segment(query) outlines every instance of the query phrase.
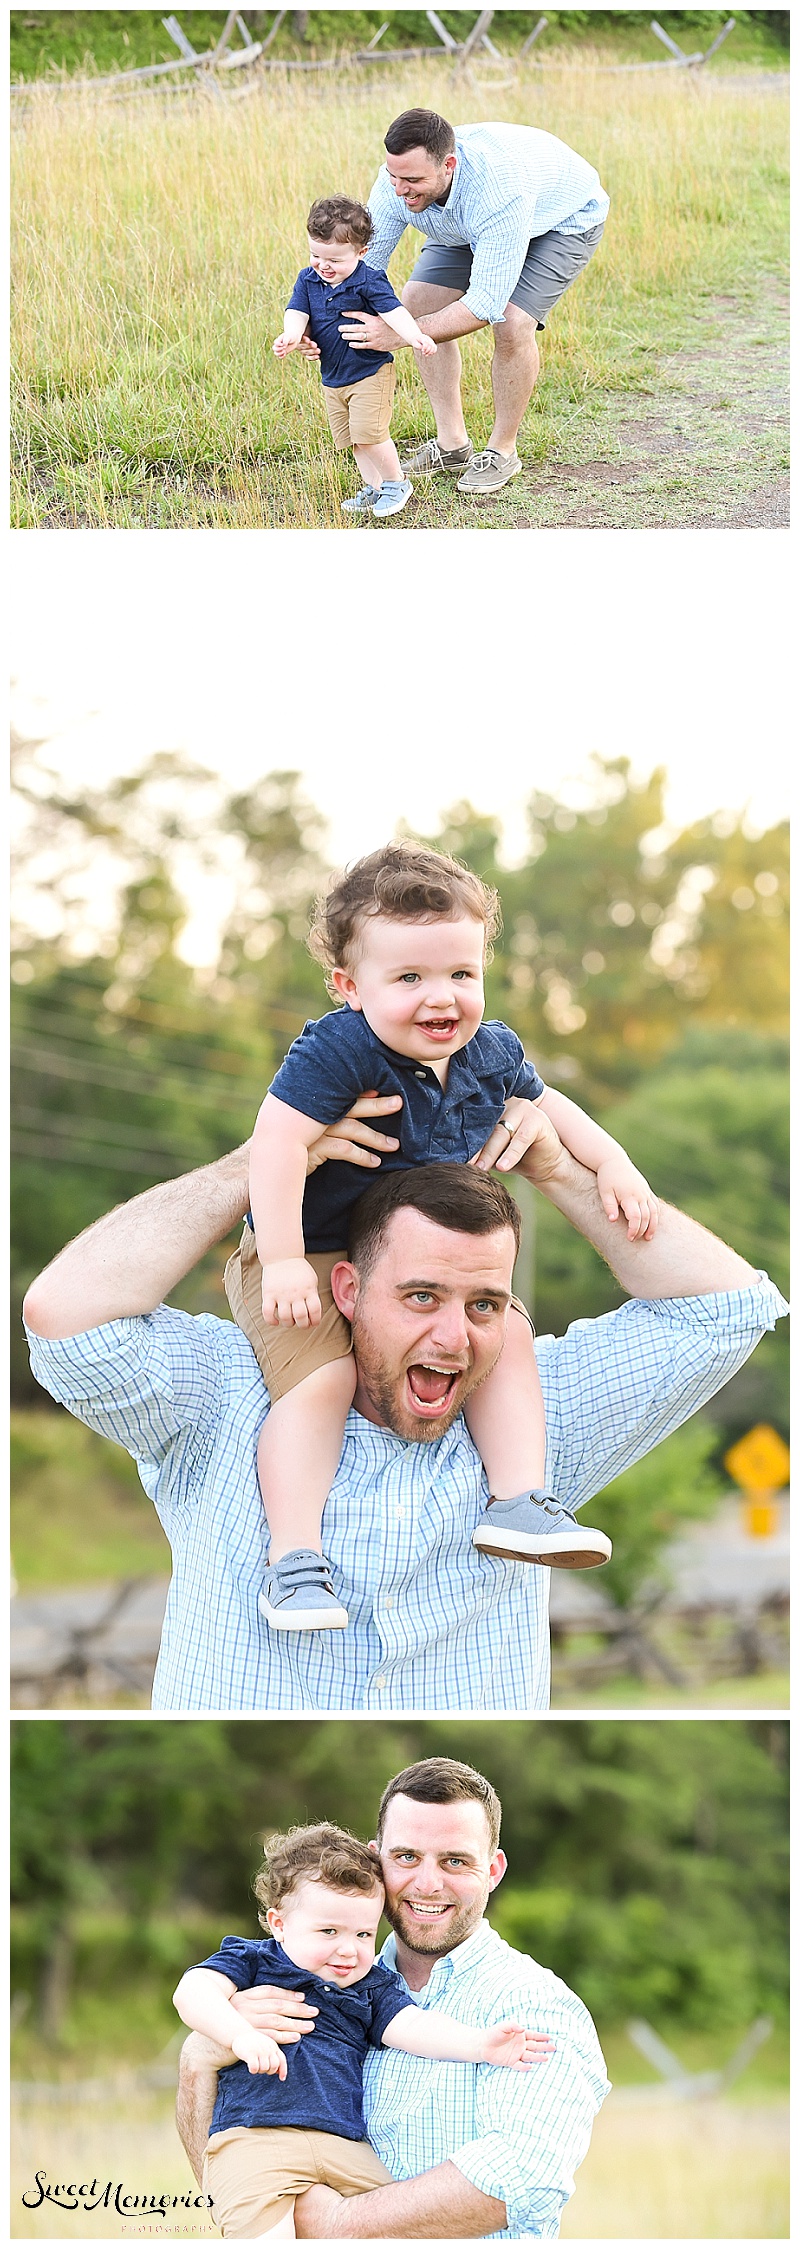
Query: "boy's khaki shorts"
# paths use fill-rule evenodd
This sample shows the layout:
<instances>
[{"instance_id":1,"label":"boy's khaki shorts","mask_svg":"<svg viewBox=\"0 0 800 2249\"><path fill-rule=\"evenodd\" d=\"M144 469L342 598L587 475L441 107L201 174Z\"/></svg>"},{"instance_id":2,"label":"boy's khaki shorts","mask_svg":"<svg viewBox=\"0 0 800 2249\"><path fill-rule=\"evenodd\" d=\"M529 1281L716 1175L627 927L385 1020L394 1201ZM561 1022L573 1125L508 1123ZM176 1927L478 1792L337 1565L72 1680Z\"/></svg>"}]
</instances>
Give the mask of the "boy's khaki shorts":
<instances>
[{"instance_id":1,"label":"boy's khaki shorts","mask_svg":"<svg viewBox=\"0 0 800 2249\"><path fill-rule=\"evenodd\" d=\"M307 1259L317 1273L323 1320L314 1328L266 1325L262 1312L262 1270L257 1253L253 1229L245 1223L241 1243L226 1265L223 1281L233 1317L249 1341L256 1356L273 1404L312 1373L352 1352L351 1327L334 1303L330 1286L331 1270L348 1252L312 1253ZM512 1295L511 1306L524 1317L535 1336L534 1324L524 1304Z\"/></svg>"},{"instance_id":2,"label":"boy's khaki shorts","mask_svg":"<svg viewBox=\"0 0 800 2249\"><path fill-rule=\"evenodd\" d=\"M316 1327L268 1326L262 1315L262 1271L251 1226L245 1224L239 1248L230 1258L224 1272L225 1289L233 1316L255 1353L273 1404L315 1371L352 1352L351 1326L334 1304L329 1278L334 1265L347 1255L346 1250L309 1255L308 1261L317 1273L323 1318Z\"/></svg>"},{"instance_id":3,"label":"boy's khaki shorts","mask_svg":"<svg viewBox=\"0 0 800 2249\"><path fill-rule=\"evenodd\" d=\"M349 385L333 388L323 386L323 395L335 448L344 452L355 445L368 446L384 443L389 437L396 378L394 364L392 360L368 376Z\"/></svg>"},{"instance_id":4,"label":"boy's khaki shorts","mask_svg":"<svg viewBox=\"0 0 800 2249\"><path fill-rule=\"evenodd\" d=\"M320 2131L289 2128L239 2128L211 2136L203 2166L203 2189L212 2199L212 2217L225 2238L251 2238L278 2230L282 2238L294 2238L293 2212L295 2197L314 2184L326 2184L347 2198L390 2182L390 2176L367 2141L357 2142Z\"/></svg>"}]
</instances>

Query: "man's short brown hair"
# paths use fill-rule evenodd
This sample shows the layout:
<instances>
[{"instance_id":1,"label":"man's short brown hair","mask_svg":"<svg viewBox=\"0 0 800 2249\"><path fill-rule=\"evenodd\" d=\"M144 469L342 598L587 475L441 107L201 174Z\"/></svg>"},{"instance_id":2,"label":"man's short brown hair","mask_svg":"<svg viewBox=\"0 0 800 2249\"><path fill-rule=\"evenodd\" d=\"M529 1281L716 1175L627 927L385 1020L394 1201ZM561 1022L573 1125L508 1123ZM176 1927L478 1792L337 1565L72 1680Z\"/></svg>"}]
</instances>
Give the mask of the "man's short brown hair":
<instances>
[{"instance_id":1,"label":"man's short brown hair","mask_svg":"<svg viewBox=\"0 0 800 2249\"><path fill-rule=\"evenodd\" d=\"M410 1206L431 1222L453 1232L485 1236L509 1228L518 1254L522 1234L519 1207L501 1179L467 1165L433 1163L375 1177L350 1211L348 1244L349 1256L363 1283L375 1264L396 1211Z\"/></svg>"},{"instance_id":2,"label":"man's short brown hair","mask_svg":"<svg viewBox=\"0 0 800 2249\"><path fill-rule=\"evenodd\" d=\"M440 163L455 150L455 134L453 128L440 114L430 110L416 108L402 113L392 122L385 136L384 144L389 154L399 155L421 146L431 158Z\"/></svg>"},{"instance_id":3,"label":"man's short brown hair","mask_svg":"<svg viewBox=\"0 0 800 2249\"><path fill-rule=\"evenodd\" d=\"M357 954L358 940L366 922L375 917L422 922L471 918L483 924L487 960L491 958L491 941L502 925L497 892L449 854L409 841L395 841L372 852L331 878L326 891L317 901L308 940L313 957L325 967L328 982L332 968L351 967Z\"/></svg>"},{"instance_id":4,"label":"man's short brown hair","mask_svg":"<svg viewBox=\"0 0 800 2249\"><path fill-rule=\"evenodd\" d=\"M368 247L374 230L372 218L368 209L352 199L338 195L314 201L308 214L307 231L311 239L323 242L346 242L363 251Z\"/></svg>"},{"instance_id":5,"label":"man's short brown hair","mask_svg":"<svg viewBox=\"0 0 800 2249\"><path fill-rule=\"evenodd\" d=\"M378 1861L366 1845L334 1824L325 1822L311 1826L296 1826L287 1832L273 1835L264 1844L264 1865L256 1874L252 1887L260 1908L259 1920L262 1927L268 1928L267 1910L279 1908L304 1881L317 1881L342 1892L371 1895L383 1887Z\"/></svg>"},{"instance_id":6,"label":"man's short brown hair","mask_svg":"<svg viewBox=\"0 0 800 2249\"><path fill-rule=\"evenodd\" d=\"M376 1839L380 1848L388 1807L395 1796L402 1795L418 1802L440 1804L474 1800L482 1804L486 1817L492 1856L498 1848L501 1819L501 1803L493 1787L477 1770L460 1761L446 1757L432 1757L415 1763L395 1776L384 1791L379 1808Z\"/></svg>"}]
</instances>

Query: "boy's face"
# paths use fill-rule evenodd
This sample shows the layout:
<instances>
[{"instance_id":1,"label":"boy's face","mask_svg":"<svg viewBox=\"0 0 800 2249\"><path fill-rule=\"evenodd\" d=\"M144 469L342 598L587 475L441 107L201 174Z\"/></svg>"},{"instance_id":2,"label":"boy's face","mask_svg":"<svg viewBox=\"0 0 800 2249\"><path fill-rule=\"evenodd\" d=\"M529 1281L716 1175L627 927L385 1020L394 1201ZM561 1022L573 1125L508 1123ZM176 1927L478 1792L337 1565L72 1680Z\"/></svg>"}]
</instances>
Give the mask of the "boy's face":
<instances>
[{"instance_id":1,"label":"boy's face","mask_svg":"<svg viewBox=\"0 0 800 2249\"><path fill-rule=\"evenodd\" d=\"M277 1939L294 1964L343 1989L363 1978L374 1962L376 1937L384 1902L383 1887L379 1883L373 1894L338 1891L310 1878L293 1889L280 1908L268 1910L267 1919L271 1934Z\"/></svg>"},{"instance_id":2,"label":"boy's face","mask_svg":"<svg viewBox=\"0 0 800 2249\"><path fill-rule=\"evenodd\" d=\"M358 958L351 970L334 969L332 980L338 993L353 1009L362 1011L375 1034L398 1053L431 1065L446 1059L467 1044L479 1026L484 1010L483 966L485 935L482 923L470 918L416 922L377 915L366 920L358 939Z\"/></svg>"},{"instance_id":3,"label":"boy's face","mask_svg":"<svg viewBox=\"0 0 800 2249\"><path fill-rule=\"evenodd\" d=\"M359 262L362 254L358 247L348 242L336 241L322 242L308 236L309 263L324 281L334 285L349 277Z\"/></svg>"}]
</instances>

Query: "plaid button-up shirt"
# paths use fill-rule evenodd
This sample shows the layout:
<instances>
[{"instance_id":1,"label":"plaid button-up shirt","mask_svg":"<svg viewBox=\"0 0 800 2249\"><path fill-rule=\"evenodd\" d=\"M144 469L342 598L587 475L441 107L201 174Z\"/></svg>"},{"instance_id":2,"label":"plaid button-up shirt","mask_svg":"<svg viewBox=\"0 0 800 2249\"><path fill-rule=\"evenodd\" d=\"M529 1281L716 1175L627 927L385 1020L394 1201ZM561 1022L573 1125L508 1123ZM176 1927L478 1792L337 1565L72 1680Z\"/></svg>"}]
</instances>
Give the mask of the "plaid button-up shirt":
<instances>
[{"instance_id":1,"label":"plaid button-up shirt","mask_svg":"<svg viewBox=\"0 0 800 2249\"><path fill-rule=\"evenodd\" d=\"M579 1998L553 1974L506 1944L485 1921L473 1936L434 1964L427 1985L413 1995L417 2006L439 2008L459 2022L486 2026L511 2019L554 2037L555 2049L547 2061L526 2071L425 2060L388 2049L368 2054L364 2067L364 2112L370 2141L394 2178L407 2179L450 2159L478 2189L506 2204L507 2230L489 2238L557 2238L562 2210L574 2189L574 2172L587 2152L594 2117L610 2088L593 2021ZM397 1971L395 1940L389 1937L381 1956L387 1966Z\"/></svg>"},{"instance_id":2,"label":"plaid button-up shirt","mask_svg":"<svg viewBox=\"0 0 800 2249\"><path fill-rule=\"evenodd\" d=\"M446 246L470 246L475 256L469 285L462 302L478 321L500 323L524 265L531 239L552 231L574 235L584 234L605 221L610 202L595 169L556 137L537 128L498 123L461 127L456 133L456 167L446 204L431 203L424 211L411 210L396 194L383 166L370 193L369 206L375 229L365 262L385 269L406 227L416 227L428 240Z\"/></svg>"},{"instance_id":3,"label":"plaid button-up shirt","mask_svg":"<svg viewBox=\"0 0 800 2249\"><path fill-rule=\"evenodd\" d=\"M346 1631L288 1634L271 1632L258 1611L268 1536L257 1483L256 1448L267 1402L262 1379L248 1341L233 1323L164 1306L151 1314L122 1319L62 1340L30 1336L32 1371L46 1390L86 1424L130 1451L172 1546L173 1569L152 1701L156 1710L282 1712L533 1712L547 1708L549 1695L548 1571L478 1553L470 1538L488 1496L481 1462L462 1418L433 1443L409 1442L351 1411L337 1475L325 1508L323 1536L336 1587L351 1615ZM661 1301L632 1300L601 1318L577 1321L562 1338L538 1337L536 1347L546 1415L548 1487L563 1501L578 1507L694 1413L737 1371L786 1305L766 1275L740 1291Z\"/></svg>"}]
</instances>

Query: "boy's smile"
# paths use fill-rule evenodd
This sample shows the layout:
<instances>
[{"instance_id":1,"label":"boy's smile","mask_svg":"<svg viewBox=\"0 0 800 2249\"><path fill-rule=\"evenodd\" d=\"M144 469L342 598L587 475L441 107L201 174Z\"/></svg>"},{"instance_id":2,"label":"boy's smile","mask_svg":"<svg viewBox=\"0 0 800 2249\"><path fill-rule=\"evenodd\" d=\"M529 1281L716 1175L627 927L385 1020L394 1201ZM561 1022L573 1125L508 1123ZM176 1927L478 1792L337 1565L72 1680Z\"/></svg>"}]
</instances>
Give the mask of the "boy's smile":
<instances>
[{"instance_id":1,"label":"boy's smile","mask_svg":"<svg viewBox=\"0 0 800 2249\"><path fill-rule=\"evenodd\" d=\"M298 1884L282 1902L282 1907L269 1910L267 1917L270 1930L294 1964L343 1989L363 1978L374 1963L377 1931L383 1909L383 1889L376 1868L377 1886L370 1894L340 1891L312 1878Z\"/></svg>"},{"instance_id":2,"label":"boy's smile","mask_svg":"<svg viewBox=\"0 0 800 2249\"><path fill-rule=\"evenodd\" d=\"M483 967L485 943L484 924L468 916L452 920L400 921L378 914L367 919L358 937L358 956L351 969L335 968L332 979L339 996L354 1009L363 1012L373 1032L396 1052L429 1065L445 1085L449 1057L468 1043L479 1027L484 1011Z\"/></svg>"},{"instance_id":3,"label":"boy's smile","mask_svg":"<svg viewBox=\"0 0 800 2249\"><path fill-rule=\"evenodd\" d=\"M336 241L323 242L308 236L309 264L320 278L334 286L344 280L353 273L361 258L361 251L351 243Z\"/></svg>"}]
</instances>

